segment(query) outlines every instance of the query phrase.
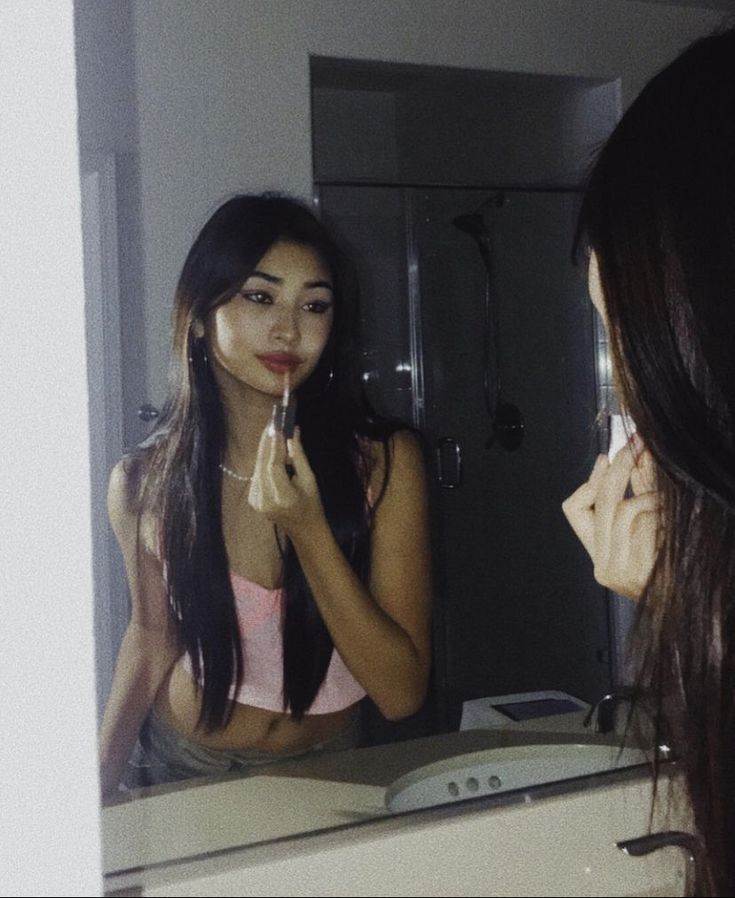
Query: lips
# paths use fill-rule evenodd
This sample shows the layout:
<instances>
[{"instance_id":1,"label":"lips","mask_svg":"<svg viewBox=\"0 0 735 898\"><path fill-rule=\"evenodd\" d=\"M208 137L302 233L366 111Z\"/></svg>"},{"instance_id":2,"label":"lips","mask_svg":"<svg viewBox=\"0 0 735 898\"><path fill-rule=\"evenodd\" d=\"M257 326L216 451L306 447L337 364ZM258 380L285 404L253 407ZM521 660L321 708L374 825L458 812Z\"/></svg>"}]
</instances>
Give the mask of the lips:
<instances>
[{"instance_id":1,"label":"lips","mask_svg":"<svg viewBox=\"0 0 735 898\"><path fill-rule=\"evenodd\" d=\"M270 354L256 355L260 362L270 371L277 374L282 374L294 371L301 362L300 357L289 353L272 353Z\"/></svg>"}]
</instances>

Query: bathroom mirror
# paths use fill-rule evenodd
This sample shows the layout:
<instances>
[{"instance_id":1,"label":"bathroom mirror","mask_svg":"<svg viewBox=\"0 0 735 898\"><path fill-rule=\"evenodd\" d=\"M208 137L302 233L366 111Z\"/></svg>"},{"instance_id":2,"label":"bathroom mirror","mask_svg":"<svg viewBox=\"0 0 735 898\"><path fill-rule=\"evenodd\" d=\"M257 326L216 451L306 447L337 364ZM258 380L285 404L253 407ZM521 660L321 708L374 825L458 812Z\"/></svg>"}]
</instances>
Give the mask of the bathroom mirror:
<instances>
[{"instance_id":1,"label":"bathroom mirror","mask_svg":"<svg viewBox=\"0 0 735 898\"><path fill-rule=\"evenodd\" d=\"M538 4L532 29L515 3L473 4L472 22L455 5L371 3L166 2L78 0L75 10L89 320L99 699L103 706L127 615L123 570L103 510L107 473L123 449L145 436L165 393L169 310L176 278L192 238L215 207L232 192L277 189L312 200L352 247L363 280L363 378L376 405L422 427L427 437L433 515L435 579L434 672L430 702L417 716L393 725L366 708L367 747L331 766L261 778L248 800L264 808L301 776L304 802L286 834L256 815L242 842L369 819L375 795L326 814L316 781L382 788L420 765L507 744L509 732L525 732L514 742L576 742L592 733L580 726L589 705L626 678L620 654L631 608L594 584L588 559L563 519L559 504L585 476L606 440L604 411L611 402L606 343L570 254L579 187L592 152L613 126L625 98L632 96L661 60L714 24L712 14L655 6L637 10L647 27L628 27L620 1L584 28L568 2L552 12ZM132 837L132 817L118 807L106 844ZM181 823L194 783L168 790ZM196 851L182 838L180 853Z\"/></svg>"}]
</instances>

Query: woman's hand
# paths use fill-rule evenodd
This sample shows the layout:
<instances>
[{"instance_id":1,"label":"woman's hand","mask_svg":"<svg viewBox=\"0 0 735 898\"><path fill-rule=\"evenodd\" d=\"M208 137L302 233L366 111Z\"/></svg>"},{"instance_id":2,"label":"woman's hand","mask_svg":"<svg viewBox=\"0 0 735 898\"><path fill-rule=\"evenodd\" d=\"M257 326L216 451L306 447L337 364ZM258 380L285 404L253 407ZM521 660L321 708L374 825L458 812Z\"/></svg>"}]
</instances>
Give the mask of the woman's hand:
<instances>
[{"instance_id":1,"label":"woman's hand","mask_svg":"<svg viewBox=\"0 0 735 898\"><path fill-rule=\"evenodd\" d=\"M288 441L288 447L282 433L275 431L269 424L261 436L248 497L251 506L290 534L300 527L307 527L324 517L324 513L315 476L309 464L300 439L300 428L296 428L292 439ZM287 462L292 466L293 476L289 476Z\"/></svg>"},{"instance_id":2,"label":"woman's hand","mask_svg":"<svg viewBox=\"0 0 735 898\"><path fill-rule=\"evenodd\" d=\"M635 599L640 597L650 577L658 551L658 519L659 495L654 490L653 459L635 434L631 440L610 463L605 455L598 456L589 479L563 503L562 508L570 524L593 561L595 580L616 593ZM629 483L634 494L626 499L625 493Z\"/></svg>"}]
</instances>

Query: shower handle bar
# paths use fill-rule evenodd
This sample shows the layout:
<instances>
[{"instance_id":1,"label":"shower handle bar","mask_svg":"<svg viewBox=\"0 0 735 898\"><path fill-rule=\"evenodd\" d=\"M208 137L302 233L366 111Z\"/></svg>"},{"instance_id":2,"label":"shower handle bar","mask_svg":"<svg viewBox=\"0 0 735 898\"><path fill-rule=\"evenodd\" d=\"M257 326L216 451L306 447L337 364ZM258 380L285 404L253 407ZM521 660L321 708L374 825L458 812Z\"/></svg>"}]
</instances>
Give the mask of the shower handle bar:
<instances>
[{"instance_id":1,"label":"shower handle bar","mask_svg":"<svg viewBox=\"0 0 735 898\"><path fill-rule=\"evenodd\" d=\"M462 485L462 463L460 445L456 439L449 437L445 437L438 440L436 450L438 482L443 489L455 489ZM445 455L449 457L445 464Z\"/></svg>"},{"instance_id":2,"label":"shower handle bar","mask_svg":"<svg viewBox=\"0 0 735 898\"><path fill-rule=\"evenodd\" d=\"M492 303L490 269L488 265L487 270L484 301L483 371L483 388L486 410L492 422L494 422L500 405L502 388L500 363L497 304ZM493 371L493 388L490 384L490 367L492 363ZM491 363L491 344L494 356Z\"/></svg>"}]
</instances>

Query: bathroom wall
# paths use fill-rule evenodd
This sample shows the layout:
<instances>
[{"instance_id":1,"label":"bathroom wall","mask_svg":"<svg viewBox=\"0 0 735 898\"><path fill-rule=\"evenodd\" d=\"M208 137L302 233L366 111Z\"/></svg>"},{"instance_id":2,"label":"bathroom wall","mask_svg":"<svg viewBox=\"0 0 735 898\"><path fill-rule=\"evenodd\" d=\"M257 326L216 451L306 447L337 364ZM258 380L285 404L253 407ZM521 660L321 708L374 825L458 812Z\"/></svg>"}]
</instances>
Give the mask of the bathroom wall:
<instances>
[{"instance_id":1,"label":"bathroom wall","mask_svg":"<svg viewBox=\"0 0 735 898\"><path fill-rule=\"evenodd\" d=\"M78 123L80 148L84 157L113 157L116 179L118 254L120 262L118 274L122 311L120 333L122 358L136 358L136 364L123 365L121 372L123 396L139 397L147 394L146 358L139 350L145 342L143 302L143 249L141 239L140 181L137 107L135 93L133 22L134 4L117 0L75 0L74 10L79 116ZM136 414L138 404L131 400L123 406L123 435L126 446L140 440L140 423Z\"/></svg>"},{"instance_id":2,"label":"bathroom wall","mask_svg":"<svg viewBox=\"0 0 735 898\"><path fill-rule=\"evenodd\" d=\"M8 248L2 259L3 320L1 465L3 603L1 660L5 722L0 759L4 857L0 890L13 895L96 895L101 894L97 797L86 379L72 2L26 0L0 6L0 49L5 75L0 84L0 179L3 199L0 224ZM462 65L623 76L628 100L648 74L691 37L712 27L721 16L690 8L677 9L607 0L593 20L587 0L525 0L476 0L460 4L403 2L238 3L169 3L136 3L138 76L145 87L140 119L147 127L142 151L145 167L146 292L154 334L148 354L158 363L172 274L185 244L217 197L239 186L252 189L278 185L306 195L311 184L308 131L308 52ZM347 843L333 853L329 869L344 870L346 889L353 893L365 880ZM456 839L461 845L475 829L475 817L458 818Z\"/></svg>"},{"instance_id":3,"label":"bathroom wall","mask_svg":"<svg viewBox=\"0 0 735 898\"><path fill-rule=\"evenodd\" d=\"M600 83L580 78L507 73L321 59L312 60L312 113L314 177L316 181L364 180L408 184L536 186L575 187L582 183L594 151L612 130L619 113L619 81Z\"/></svg>"},{"instance_id":4,"label":"bathroom wall","mask_svg":"<svg viewBox=\"0 0 735 898\"><path fill-rule=\"evenodd\" d=\"M397 130L397 98L395 90L352 90L325 86L312 92L312 118L315 123L322 122L324 127L313 127L313 150L316 180L368 179L389 182L397 182L399 173Z\"/></svg>"},{"instance_id":5,"label":"bathroom wall","mask_svg":"<svg viewBox=\"0 0 735 898\"><path fill-rule=\"evenodd\" d=\"M572 84L569 79L550 78L501 76L482 78L473 73L469 78L448 80L430 93L417 83L403 97L402 173L414 182L540 186L578 186L583 176L575 124L590 87L589 83ZM585 134L585 162L590 158L594 145L606 136L614 124L609 112L617 107L614 84L607 87L613 101L607 105L608 114L600 121L587 122ZM431 133L432 140L417 140L417 136ZM458 90L461 84L462 100L458 104Z\"/></svg>"},{"instance_id":6,"label":"bathroom wall","mask_svg":"<svg viewBox=\"0 0 735 898\"><path fill-rule=\"evenodd\" d=\"M300 0L222 0L185 5L175 0L136 0L134 10L135 61L140 139L143 241L146 248L144 280L148 397L129 397L132 405L146 398L158 405L164 394L170 296L188 244L218 202L233 191L278 188L309 198L312 187L309 80L309 55L613 79L621 76L624 102L630 101L645 80L690 39L712 28L722 17L715 11L620 0L591 3L587 0L465 0L461 3L406 0L322 0L304 3Z\"/></svg>"}]
</instances>

